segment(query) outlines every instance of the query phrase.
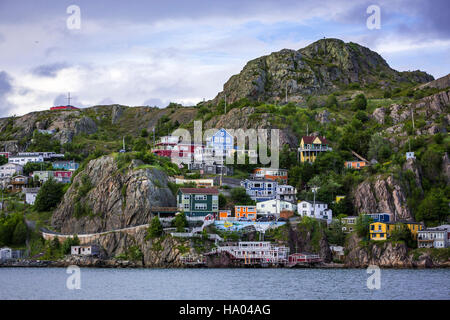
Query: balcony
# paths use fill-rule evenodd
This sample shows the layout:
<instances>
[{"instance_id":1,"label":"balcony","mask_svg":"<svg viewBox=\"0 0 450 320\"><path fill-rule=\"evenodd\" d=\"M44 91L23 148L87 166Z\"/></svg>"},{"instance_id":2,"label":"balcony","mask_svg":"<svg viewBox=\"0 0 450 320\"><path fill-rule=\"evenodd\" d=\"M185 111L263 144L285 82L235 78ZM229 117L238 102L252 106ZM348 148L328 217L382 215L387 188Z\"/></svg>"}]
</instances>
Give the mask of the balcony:
<instances>
[{"instance_id":1,"label":"balcony","mask_svg":"<svg viewBox=\"0 0 450 320\"><path fill-rule=\"evenodd\" d=\"M303 147L299 147L298 150L299 152L308 151L314 151L321 152L328 151L332 151L332 148L327 146L313 145L307 145Z\"/></svg>"}]
</instances>

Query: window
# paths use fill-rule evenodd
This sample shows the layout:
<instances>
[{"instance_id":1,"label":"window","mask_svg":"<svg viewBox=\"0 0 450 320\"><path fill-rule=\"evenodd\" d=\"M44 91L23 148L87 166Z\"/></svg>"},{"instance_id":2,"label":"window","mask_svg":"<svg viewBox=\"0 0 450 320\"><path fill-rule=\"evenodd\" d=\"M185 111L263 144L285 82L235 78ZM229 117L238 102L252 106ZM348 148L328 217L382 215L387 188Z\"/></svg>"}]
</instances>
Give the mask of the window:
<instances>
[{"instance_id":1,"label":"window","mask_svg":"<svg viewBox=\"0 0 450 320\"><path fill-rule=\"evenodd\" d=\"M195 209L198 210L206 210L207 208L207 204L199 203L201 204L195 204Z\"/></svg>"},{"instance_id":2,"label":"window","mask_svg":"<svg viewBox=\"0 0 450 320\"><path fill-rule=\"evenodd\" d=\"M207 200L207 196L205 195L195 195L195 200Z\"/></svg>"}]
</instances>

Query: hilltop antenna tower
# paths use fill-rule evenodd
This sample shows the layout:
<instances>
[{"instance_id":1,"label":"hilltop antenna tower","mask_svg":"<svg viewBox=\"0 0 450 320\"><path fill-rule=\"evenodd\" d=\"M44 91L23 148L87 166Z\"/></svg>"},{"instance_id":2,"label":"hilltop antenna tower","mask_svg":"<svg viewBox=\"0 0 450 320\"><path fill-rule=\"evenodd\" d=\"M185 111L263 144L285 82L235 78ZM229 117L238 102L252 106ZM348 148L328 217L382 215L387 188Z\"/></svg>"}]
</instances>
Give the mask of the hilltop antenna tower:
<instances>
[{"instance_id":1,"label":"hilltop antenna tower","mask_svg":"<svg viewBox=\"0 0 450 320\"><path fill-rule=\"evenodd\" d=\"M71 98L70 96L70 92L68 92L68 99L67 97L68 102L68 106L70 106L70 102Z\"/></svg>"}]
</instances>

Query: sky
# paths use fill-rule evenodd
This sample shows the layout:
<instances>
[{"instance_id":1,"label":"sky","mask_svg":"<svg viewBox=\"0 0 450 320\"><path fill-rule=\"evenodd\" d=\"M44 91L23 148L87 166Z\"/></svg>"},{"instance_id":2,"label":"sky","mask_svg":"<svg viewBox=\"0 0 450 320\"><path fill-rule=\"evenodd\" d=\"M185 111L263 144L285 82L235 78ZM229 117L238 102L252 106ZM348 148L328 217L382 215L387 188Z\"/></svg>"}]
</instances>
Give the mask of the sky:
<instances>
[{"instance_id":1,"label":"sky","mask_svg":"<svg viewBox=\"0 0 450 320\"><path fill-rule=\"evenodd\" d=\"M34 111L46 110L55 105L67 104L67 91L72 95L71 105L79 107L107 104L121 104L131 106L166 106L171 101L187 106L216 97L229 77L240 72L247 61L285 48L298 50L321 38L336 38L361 44L382 55L391 67L400 71L423 70L437 78L448 74L450 69L450 20L447 16L450 8L449 0L369 1L325 0L321 1L281 0L229 0L225 1L205 0L126 1L100 0L20 0L0 0L0 117L25 114ZM374 13L367 8L375 4L380 10L379 28L367 28L367 21Z\"/></svg>"}]
</instances>

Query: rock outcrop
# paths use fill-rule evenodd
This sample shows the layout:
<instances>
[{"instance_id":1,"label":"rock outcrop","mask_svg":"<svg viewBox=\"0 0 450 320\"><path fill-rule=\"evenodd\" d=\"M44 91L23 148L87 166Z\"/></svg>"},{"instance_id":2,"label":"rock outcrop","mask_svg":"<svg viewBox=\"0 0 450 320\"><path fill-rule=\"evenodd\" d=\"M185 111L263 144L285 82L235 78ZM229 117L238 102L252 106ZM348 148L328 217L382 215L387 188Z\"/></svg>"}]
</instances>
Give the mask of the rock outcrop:
<instances>
[{"instance_id":1,"label":"rock outcrop","mask_svg":"<svg viewBox=\"0 0 450 320\"><path fill-rule=\"evenodd\" d=\"M414 252L403 243L399 242L385 242L362 244L361 239L354 234L349 237L346 248L345 267L354 268L365 268L371 265L376 265L381 268L420 268L443 267L450 267L450 260L437 256L431 254L430 250L425 249L421 252Z\"/></svg>"},{"instance_id":2,"label":"rock outcrop","mask_svg":"<svg viewBox=\"0 0 450 320\"><path fill-rule=\"evenodd\" d=\"M167 175L158 169L150 168L139 169L141 161L133 161L126 169L120 170L112 156L104 156L95 160L90 161L84 170L77 175L52 217L52 225L64 234L85 233L92 233L111 230L148 223L152 216L151 207L176 207L175 197L167 186Z\"/></svg>"},{"instance_id":3,"label":"rock outcrop","mask_svg":"<svg viewBox=\"0 0 450 320\"><path fill-rule=\"evenodd\" d=\"M408 220L412 219L411 213L406 203L407 193L399 182L395 180L393 176L389 176L385 178L378 176L371 180L366 180L359 184L352 192L353 204L358 214L363 213L385 212L393 214L394 220Z\"/></svg>"}]
</instances>

